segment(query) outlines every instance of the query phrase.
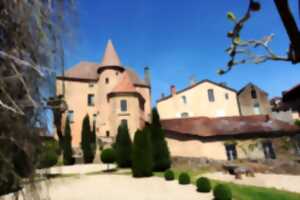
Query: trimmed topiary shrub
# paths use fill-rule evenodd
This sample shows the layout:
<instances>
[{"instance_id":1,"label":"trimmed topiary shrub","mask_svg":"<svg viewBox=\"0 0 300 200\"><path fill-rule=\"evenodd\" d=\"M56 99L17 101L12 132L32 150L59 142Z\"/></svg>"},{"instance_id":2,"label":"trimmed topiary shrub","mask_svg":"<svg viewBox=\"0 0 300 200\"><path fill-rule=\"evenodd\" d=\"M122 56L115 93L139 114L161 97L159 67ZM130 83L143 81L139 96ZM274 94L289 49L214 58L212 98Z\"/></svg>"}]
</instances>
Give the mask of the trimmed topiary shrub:
<instances>
[{"instance_id":1,"label":"trimmed topiary shrub","mask_svg":"<svg viewBox=\"0 0 300 200\"><path fill-rule=\"evenodd\" d=\"M59 146L58 142L54 139L49 139L44 141L43 140L38 158L38 161L37 168L48 168L53 166L57 164L59 153Z\"/></svg>"},{"instance_id":2,"label":"trimmed topiary shrub","mask_svg":"<svg viewBox=\"0 0 300 200\"><path fill-rule=\"evenodd\" d=\"M132 173L134 177L147 177L152 176L153 162L152 152L152 148L150 138L149 128L147 126L143 131L137 130L134 137L134 142L132 152Z\"/></svg>"},{"instance_id":3,"label":"trimmed topiary shrub","mask_svg":"<svg viewBox=\"0 0 300 200\"><path fill-rule=\"evenodd\" d=\"M202 192L207 193L211 191L211 184L209 179L205 177L201 177L199 178L198 178L196 182L197 190L198 192Z\"/></svg>"},{"instance_id":4,"label":"trimmed topiary shrub","mask_svg":"<svg viewBox=\"0 0 300 200\"><path fill-rule=\"evenodd\" d=\"M100 157L101 161L106 164L107 164L107 170L109 170L109 164L111 164L115 162L116 160L115 150L111 148L107 148L109 149L104 149L101 154Z\"/></svg>"},{"instance_id":5,"label":"trimmed topiary shrub","mask_svg":"<svg viewBox=\"0 0 300 200\"><path fill-rule=\"evenodd\" d=\"M65 123L64 137L63 142L63 161L64 165L73 165L75 161L74 157L73 159L72 141L71 130L69 121L68 116Z\"/></svg>"},{"instance_id":6,"label":"trimmed topiary shrub","mask_svg":"<svg viewBox=\"0 0 300 200\"><path fill-rule=\"evenodd\" d=\"M90 122L88 114L84 117L84 119L83 120L81 134L81 148L83 153L83 157L84 163L92 163L94 159L94 155L92 147L92 134L93 134L90 127Z\"/></svg>"},{"instance_id":7,"label":"trimmed topiary shrub","mask_svg":"<svg viewBox=\"0 0 300 200\"><path fill-rule=\"evenodd\" d=\"M223 184L218 184L218 185L214 187L213 193L215 200L230 200L232 199L232 195L231 190L227 185Z\"/></svg>"},{"instance_id":8,"label":"trimmed topiary shrub","mask_svg":"<svg viewBox=\"0 0 300 200\"><path fill-rule=\"evenodd\" d=\"M188 173L187 173L184 172L180 174L178 179L179 183L179 184L183 185L190 184L190 177Z\"/></svg>"},{"instance_id":9,"label":"trimmed topiary shrub","mask_svg":"<svg viewBox=\"0 0 300 200\"><path fill-rule=\"evenodd\" d=\"M156 108L152 108L152 122L150 126L151 137L151 141L153 149L153 165L154 163L153 170L156 171L160 171L162 172L170 168L171 164L170 152L169 151L167 143L165 139L165 135L164 131L161 126L160 119L158 112Z\"/></svg>"},{"instance_id":10,"label":"trimmed topiary shrub","mask_svg":"<svg viewBox=\"0 0 300 200\"><path fill-rule=\"evenodd\" d=\"M167 170L167 172L166 170L164 174L165 180L174 180L175 178L174 172L171 170Z\"/></svg>"},{"instance_id":11,"label":"trimmed topiary shrub","mask_svg":"<svg viewBox=\"0 0 300 200\"><path fill-rule=\"evenodd\" d=\"M294 123L296 126L300 126L300 120L298 119L296 119Z\"/></svg>"},{"instance_id":12,"label":"trimmed topiary shrub","mask_svg":"<svg viewBox=\"0 0 300 200\"><path fill-rule=\"evenodd\" d=\"M117 163L120 168L126 168L131 166L131 160L132 148L132 144L129 133L128 128L126 124L121 124L118 128L118 133L116 137L116 141L114 144L113 148L115 149L116 153L116 159Z\"/></svg>"}]
</instances>

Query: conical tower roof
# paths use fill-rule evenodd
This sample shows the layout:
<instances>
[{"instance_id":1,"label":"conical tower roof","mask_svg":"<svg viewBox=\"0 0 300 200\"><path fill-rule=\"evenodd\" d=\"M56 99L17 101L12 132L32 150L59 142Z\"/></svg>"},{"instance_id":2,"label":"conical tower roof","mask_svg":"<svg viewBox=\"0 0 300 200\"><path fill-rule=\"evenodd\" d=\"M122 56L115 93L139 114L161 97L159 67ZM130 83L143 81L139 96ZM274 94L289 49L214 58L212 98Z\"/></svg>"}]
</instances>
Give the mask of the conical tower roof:
<instances>
[{"instance_id":1,"label":"conical tower roof","mask_svg":"<svg viewBox=\"0 0 300 200\"><path fill-rule=\"evenodd\" d=\"M108 40L106 48L103 56L101 65L104 66L121 66L121 63L118 55L115 49L111 40Z\"/></svg>"}]
</instances>

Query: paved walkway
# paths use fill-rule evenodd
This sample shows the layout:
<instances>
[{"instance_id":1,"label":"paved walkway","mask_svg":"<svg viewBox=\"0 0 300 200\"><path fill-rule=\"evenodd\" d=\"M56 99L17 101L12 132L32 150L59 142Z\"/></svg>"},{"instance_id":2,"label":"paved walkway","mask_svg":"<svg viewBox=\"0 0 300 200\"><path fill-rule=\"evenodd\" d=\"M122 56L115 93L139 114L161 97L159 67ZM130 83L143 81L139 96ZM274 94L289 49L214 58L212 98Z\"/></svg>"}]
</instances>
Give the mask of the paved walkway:
<instances>
[{"instance_id":1,"label":"paved walkway","mask_svg":"<svg viewBox=\"0 0 300 200\"><path fill-rule=\"evenodd\" d=\"M158 177L142 178L136 178L126 175L100 174L98 175L84 175L53 179L45 185L41 188L38 188L39 191L44 191L40 199L63 200L212 200L212 193L208 194L198 193L194 185L179 185L177 181L166 181L162 178ZM11 198L6 198L3 200L14 200Z\"/></svg>"},{"instance_id":2,"label":"paved walkway","mask_svg":"<svg viewBox=\"0 0 300 200\"><path fill-rule=\"evenodd\" d=\"M265 174L257 173L256 172L255 177L247 177L243 175L242 179L235 179L234 176L220 172L215 172L217 173L211 173L202 175L209 178L218 180L231 182L239 184L250 185L265 187L274 188L278 189L283 190L300 193L300 176L292 175L287 175Z\"/></svg>"}]
</instances>

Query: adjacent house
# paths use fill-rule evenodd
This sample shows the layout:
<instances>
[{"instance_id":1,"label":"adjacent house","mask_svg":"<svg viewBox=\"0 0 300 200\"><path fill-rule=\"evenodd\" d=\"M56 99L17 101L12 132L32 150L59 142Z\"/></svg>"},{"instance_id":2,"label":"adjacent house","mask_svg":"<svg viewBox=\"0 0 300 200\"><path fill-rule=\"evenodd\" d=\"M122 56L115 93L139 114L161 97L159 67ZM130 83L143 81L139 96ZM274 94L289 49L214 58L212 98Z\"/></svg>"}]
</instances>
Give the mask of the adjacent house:
<instances>
[{"instance_id":1,"label":"adjacent house","mask_svg":"<svg viewBox=\"0 0 300 200\"><path fill-rule=\"evenodd\" d=\"M241 115L245 116L250 115L265 115L270 114L271 110L270 102L269 102L268 98L268 94L257 86L252 83L249 83L238 92L238 99L241 112Z\"/></svg>"},{"instance_id":2,"label":"adjacent house","mask_svg":"<svg viewBox=\"0 0 300 200\"><path fill-rule=\"evenodd\" d=\"M112 138L116 135L118 126L122 123L126 123L129 127L130 133L134 133L138 129L143 128L145 122L150 121L151 103L151 88L149 74L149 69L145 67L145 76L142 80L133 70L122 65L118 55L113 45L111 40L109 40L106 47L101 63L88 62L83 61L64 72L64 76L58 76L56 80L57 95L63 95L68 107L68 110L65 117L68 116L71 122L72 136L73 147L80 147L81 129L83 118L88 114L92 123L94 123L96 128L96 133L99 138Z\"/></svg>"},{"instance_id":3,"label":"adjacent house","mask_svg":"<svg viewBox=\"0 0 300 200\"><path fill-rule=\"evenodd\" d=\"M202 81L192 84L188 87L179 91L178 92L173 84L170 88L170 95L165 97L164 96L157 101L157 108L160 115L161 119L180 118L192 117L197 116L215 117L230 116L236 116L240 115L237 96L237 92L233 89L223 84L216 83L212 81L208 80L202 80Z\"/></svg>"}]
</instances>

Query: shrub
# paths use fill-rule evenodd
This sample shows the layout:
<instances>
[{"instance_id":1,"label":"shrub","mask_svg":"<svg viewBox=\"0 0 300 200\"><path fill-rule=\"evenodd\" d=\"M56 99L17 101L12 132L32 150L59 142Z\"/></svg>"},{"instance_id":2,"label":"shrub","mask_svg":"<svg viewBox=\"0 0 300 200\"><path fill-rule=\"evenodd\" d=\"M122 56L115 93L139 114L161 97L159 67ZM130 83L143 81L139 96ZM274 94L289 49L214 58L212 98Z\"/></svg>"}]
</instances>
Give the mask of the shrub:
<instances>
[{"instance_id":1,"label":"shrub","mask_svg":"<svg viewBox=\"0 0 300 200\"><path fill-rule=\"evenodd\" d=\"M83 157L84 163L92 163L94 158L94 156L91 143L92 143L92 132L90 126L89 116L87 115L86 115L83 120L81 134L81 146L83 154Z\"/></svg>"},{"instance_id":2,"label":"shrub","mask_svg":"<svg viewBox=\"0 0 300 200\"><path fill-rule=\"evenodd\" d=\"M220 184L216 186L215 187L213 191L213 194L215 198L215 200L231 200L232 198L232 194L230 189L227 185L223 184Z\"/></svg>"},{"instance_id":3,"label":"shrub","mask_svg":"<svg viewBox=\"0 0 300 200\"><path fill-rule=\"evenodd\" d=\"M169 151L167 143L165 139L165 135L160 123L160 118L158 112L156 108L153 108L152 113L152 122L150 126L151 140L152 145L153 149L153 165L154 163L153 170L156 171L165 171L165 170L170 168L171 164L170 154Z\"/></svg>"},{"instance_id":4,"label":"shrub","mask_svg":"<svg viewBox=\"0 0 300 200\"><path fill-rule=\"evenodd\" d=\"M179 184L183 185L190 184L190 177L188 173L183 172L183 174L182 172L179 176Z\"/></svg>"},{"instance_id":5,"label":"shrub","mask_svg":"<svg viewBox=\"0 0 300 200\"><path fill-rule=\"evenodd\" d=\"M294 123L296 126L300 126L300 120L298 119L296 119Z\"/></svg>"},{"instance_id":6,"label":"shrub","mask_svg":"<svg viewBox=\"0 0 300 200\"><path fill-rule=\"evenodd\" d=\"M209 179L205 177L199 177L201 178L197 179L196 183L197 189L197 191L202 192L203 192L207 193L211 191L211 184Z\"/></svg>"},{"instance_id":7,"label":"shrub","mask_svg":"<svg viewBox=\"0 0 300 200\"><path fill-rule=\"evenodd\" d=\"M120 125L118 129L118 133L116 138L116 142L115 142L113 147L116 151L116 160L119 167L123 168L130 167L131 165L131 159L132 147L132 143L129 135L128 128L126 124L122 124L124 125Z\"/></svg>"},{"instance_id":8,"label":"shrub","mask_svg":"<svg viewBox=\"0 0 300 200\"><path fill-rule=\"evenodd\" d=\"M137 130L134 137L134 142L132 152L132 172L134 177L147 177L152 176L153 163L152 150L150 138L149 128L146 127L143 131Z\"/></svg>"},{"instance_id":9,"label":"shrub","mask_svg":"<svg viewBox=\"0 0 300 200\"><path fill-rule=\"evenodd\" d=\"M72 143L71 130L69 121L68 116L65 123L64 137L63 142L63 161L64 165L73 165L75 161L75 159L73 157Z\"/></svg>"},{"instance_id":10,"label":"shrub","mask_svg":"<svg viewBox=\"0 0 300 200\"><path fill-rule=\"evenodd\" d=\"M164 174L165 180L174 180L175 176L173 171L171 170L167 170L167 172L166 170Z\"/></svg>"},{"instance_id":11,"label":"shrub","mask_svg":"<svg viewBox=\"0 0 300 200\"><path fill-rule=\"evenodd\" d=\"M58 142L54 139L50 139L52 140L47 140L42 142L42 144L39 155L38 160L38 168L48 168L53 166L56 165L58 160L59 146Z\"/></svg>"},{"instance_id":12,"label":"shrub","mask_svg":"<svg viewBox=\"0 0 300 200\"><path fill-rule=\"evenodd\" d=\"M110 148L106 149L104 149L101 154L100 157L101 161L106 164L107 164L107 170L109 170L109 164L111 164L115 162L116 158L114 149Z\"/></svg>"}]
</instances>

